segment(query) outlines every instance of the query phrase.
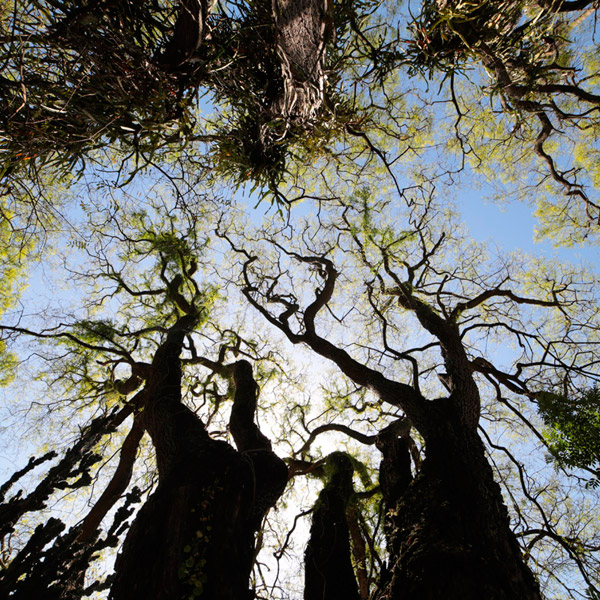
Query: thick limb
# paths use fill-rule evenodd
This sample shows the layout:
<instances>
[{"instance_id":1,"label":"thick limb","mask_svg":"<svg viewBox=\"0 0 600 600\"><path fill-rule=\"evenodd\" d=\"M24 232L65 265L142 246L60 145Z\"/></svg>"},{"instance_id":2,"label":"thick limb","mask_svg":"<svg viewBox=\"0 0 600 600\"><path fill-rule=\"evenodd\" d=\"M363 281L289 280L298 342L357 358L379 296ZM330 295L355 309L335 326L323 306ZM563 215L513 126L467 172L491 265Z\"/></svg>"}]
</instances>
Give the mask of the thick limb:
<instances>
[{"instance_id":1,"label":"thick limb","mask_svg":"<svg viewBox=\"0 0 600 600\"><path fill-rule=\"evenodd\" d=\"M251 519L257 528L267 512L275 503L284 491L288 478L288 470L286 464L272 450L270 441L262 433L254 422L257 403L258 387L253 377L251 363L242 359L233 365L233 375L235 387L234 400L229 423L231 433L239 451L251 467L253 476L253 497L251 509Z\"/></svg>"}]
</instances>

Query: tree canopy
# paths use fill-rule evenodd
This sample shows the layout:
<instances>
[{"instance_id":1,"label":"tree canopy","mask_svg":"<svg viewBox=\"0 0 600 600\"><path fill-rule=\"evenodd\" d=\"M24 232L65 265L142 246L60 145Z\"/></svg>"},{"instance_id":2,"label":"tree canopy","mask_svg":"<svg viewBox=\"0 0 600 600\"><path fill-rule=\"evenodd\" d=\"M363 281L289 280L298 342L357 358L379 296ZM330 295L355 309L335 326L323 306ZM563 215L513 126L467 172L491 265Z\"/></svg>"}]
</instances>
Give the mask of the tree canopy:
<instances>
[{"instance_id":1,"label":"tree canopy","mask_svg":"<svg viewBox=\"0 0 600 600\"><path fill-rule=\"evenodd\" d=\"M575 259L579 250L594 258L599 228L597 161L598 68L594 2L386 2L272 1L87 2L21 0L2 7L0 259L0 369L4 483L0 488L0 596L18 599L244 599L600 599L599 445L600 319L597 265ZM463 223L482 205L499 199L528 206L538 237L564 247L559 258L538 252L529 239L502 248Z\"/></svg>"}]
</instances>

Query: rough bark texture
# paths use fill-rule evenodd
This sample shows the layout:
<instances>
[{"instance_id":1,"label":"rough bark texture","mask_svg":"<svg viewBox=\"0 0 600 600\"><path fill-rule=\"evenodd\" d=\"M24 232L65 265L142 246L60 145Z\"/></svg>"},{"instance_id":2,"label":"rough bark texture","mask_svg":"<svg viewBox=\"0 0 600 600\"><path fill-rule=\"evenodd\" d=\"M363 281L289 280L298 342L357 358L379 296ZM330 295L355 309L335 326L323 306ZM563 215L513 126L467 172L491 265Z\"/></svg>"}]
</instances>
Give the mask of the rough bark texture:
<instances>
[{"instance_id":1,"label":"rough bark texture","mask_svg":"<svg viewBox=\"0 0 600 600\"><path fill-rule=\"evenodd\" d=\"M273 9L277 34L277 52L280 59L284 85L284 93L277 108L278 112L284 117L304 123L308 122L315 117L323 101L325 80L323 65L325 46L327 38L327 0L273 0Z\"/></svg>"},{"instance_id":2,"label":"rough bark texture","mask_svg":"<svg viewBox=\"0 0 600 600\"><path fill-rule=\"evenodd\" d=\"M352 482L353 466L349 458L344 453L335 453L328 458L329 466L333 471L330 479L319 495L313 514L310 536L305 553L305 581L304 600L359 600L360 596L352 565L350 545L349 529L346 510L353 490Z\"/></svg>"},{"instance_id":3,"label":"rough bark texture","mask_svg":"<svg viewBox=\"0 0 600 600\"><path fill-rule=\"evenodd\" d=\"M6 567L0 571L0 598L10 598L16 600L78 600L83 597L89 597L93 592L107 589L111 582L104 580L86 583L85 574L91 561L108 548L115 548L118 544L120 535L125 527L124 522L133 513L132 505L139 502L139 490L135 488L127 496L125 502L115 513L112 523L106 530L104 536L95 536L82 542L78 539L81 529L77 524L64 534L65 525L57 519L51 517L44 523L38 526L26 544Z\"/></svg>"},{"instance_id":4,"label":"rough bark texture","mask_svg":"<svg viewBox=\"0 0 600 600\"><path fill-rule=\"evenodd\" d=\"M227 443L210 439L201 420L181 402L181 369L179 357L184 337L194 324L193 317L183 317L170 331L166 341L156 353L146 391L147 395L143 414L145 426L155 446L160 481L155 491L140 511L128 535L116 565L116 578L109 596L115 600L151 599L170 600L197 596L223 600L241 600L254 597L248 586L254 555L254 535L265 513L282 492L287 480L287 467L269 449L262 452L269 455L269 472L265 475L263 465L236 451ZM234 404L248 392L242 386L249 384L253 395L257 392L249 363L241 365L246 377L238 377ZM242 429L253 427L253 409L238 426ZM241 368L236 362L234 374Z\"/></svg>"},{"instance_id":5,"label":"rough bark texture","mask_svg":"<svg viewBox=\"0 0 600 600\"><path fill-rule=\"evenodd\" d=\"M392 428L387 428L377 436L376 445L383 455L380 465L379 474L379 481L384 504L387 509L393 508L411 483L412 477L409 442L401 436Z\"/></svg>"},{"instance_id":6,"label":"rough bark texture","mask_svg":"<svg viewBox=\"0 0 600 600\"><path fill-rule=\"evenodd\" d=\"M223 69L212 69L209 82L221 97L231 99L232 105L242 108L230 144L234 141L235 153L240 153L242 163L250 165L255 174L278 173L284 168L287 144L315 129L317 124L323 124L326 83L325 52L333 27L325 0L262 0L247 4L247 10L234 37L236 49ZM212 45L223 44L222 55L232 51L228 36L229 23L224 23L211 34Z\"/></svg>"},{"instance_id":7,"label":"rough bark texture","mask_svg":"<svg viewBox=\"0 0 600 600\"><path fill-rule=\"evenodd\" d=\"M404 600L438 600L442 594L445 599L476 600L488 599L501 600L540 600L540 595L537 583L524 563L518 544L510 529L508 514L484 451L484 447L476 431L464 426L449 400L436 400L431 415L436 417L426 440L426 456L419 474L397 501L394 511L388 512L390 565L388 579L382 583L380 598Z\"/></svg>"},{"instance_id":8,"label":"rough bark texture","mask_svg":"<svg viewBox=\"0 0 600 600\"><path fill-rule=\"evenodd\" d=\"M395 508L412 481L411 459L408 441L400 436L395 427L385 428L377 437L376 446L382 454L379 471L379 481L384 509L386 514L384 521L384 529L388 545L393 546L395 525L394 520ZM384 568L380 577L382 582L386 582L390 579L388 569Z\"/></svg>"}]
</instances>

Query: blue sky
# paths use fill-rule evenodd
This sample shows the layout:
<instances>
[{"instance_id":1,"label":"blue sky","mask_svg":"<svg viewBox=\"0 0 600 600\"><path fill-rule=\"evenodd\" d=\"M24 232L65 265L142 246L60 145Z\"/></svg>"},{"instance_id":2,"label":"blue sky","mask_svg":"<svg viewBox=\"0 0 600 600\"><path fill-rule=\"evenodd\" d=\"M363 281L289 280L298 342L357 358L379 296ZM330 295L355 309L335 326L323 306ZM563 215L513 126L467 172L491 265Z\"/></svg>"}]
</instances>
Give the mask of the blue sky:
<instances>
[{"instance_id":1,"label":"blue sky","mask_svg":"<svg viewBox=\"0 0 600 600\"><path fill-rule=\"evenodd\" d=\"M525 252L549 258L554 258L577 264L586 263L594 267L598 262L598 248L592 243L580 246L566 247L555 247L549 239L535 240L536 219L532 207L523 202L515 201L500 205L475 193L470 193L460 197L461 201L458 205L462 217L469 229L470 233L475 239L495 244L505 251L521 250Z\"/></svg>"}]
</instances>

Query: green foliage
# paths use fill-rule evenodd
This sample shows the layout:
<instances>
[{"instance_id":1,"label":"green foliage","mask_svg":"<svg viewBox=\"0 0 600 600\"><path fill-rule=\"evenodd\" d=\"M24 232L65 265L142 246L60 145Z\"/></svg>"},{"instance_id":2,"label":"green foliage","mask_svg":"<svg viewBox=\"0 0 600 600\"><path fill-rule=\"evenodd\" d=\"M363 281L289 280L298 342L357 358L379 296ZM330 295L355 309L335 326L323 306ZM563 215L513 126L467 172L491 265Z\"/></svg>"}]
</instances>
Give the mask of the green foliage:
<instances>
[{"instance_id":1,"label":"green foliage","mask_svg":"<svg viewBox=\"0 0 600 600\"><path fill-rule=\"evenodd\" d=\"M173 8L154 3L141 6L133 14L125 4L105 3L99 11L93 2L76 3L66 0L51 4L36 0L23 0L16 3L10 19L5 20L0 48L4 71L0 86L3 96L2 113L6 120L2 146L5 172L10 175L18 173L30 161L65 172L81 168L92 150L121 142L137 153L151 152L174 131L164 127L179 115L181 119L175 131L184 131L190 120L179 109L184 104L178 95L177 79L160 68L152 58L161 52L165 39L161 32L173 17ZM158 140L152 137L157 131L161 134Z\"/></svg>"},{"instance_id":2,"label":"green foliage","mask_svg":"<svg viewBox=\"0 0 600 600\"><path fill-rule=\"evenodd\" d=\"M75 323L72 328L73 333L79 340L90 343L107 342L113 341L118 334L116 327L114 322L108 319L101 319L93 321L85 319Z\"/></svg>"},{"instance_id":3,"label":"green foliage","mask_svg":"<svg viewBox=\"0 0 600 600\"><path fill-rule=\"evenodd\" d=\"M125 194L103 185L104 196L92 201L84 191L80 208L87 218L64 250L72 308L44 312L42 324L24 310L23 322L43 336L44 347L31 351L31 369L42 355L49 365L34 383L50 389L39 404L63 406L74 426L87 412L124 403L142 384L155 351L181 314L201 314L184 343L184 399L215 437L227 439L227 382L221 371L234 357L254 360L263 427L277 429L278 454L305 458L322 485L344 488L369 545L373 582L384 557L380 497L373 485L380 457L371 444L381 423L401 417L400 403L384 401L364 385L384 375L432 399L438 397L442 368L461 343L481 389L483 427L505 434L517 419L496 408L505 390L529 398L531 389L559 364L587 364L594 378L598 362L580 357L594 352L597 335L594 282L544 259L525 276L525 257L488 256L484 246L470 242L452 214L449 195L465 175L472 190L473 172L521 189L539 185L531 145L539 134L539 124L495 79L483 81L482 42L509 66L523 102L544 101L549 108L559 95L536 93L532 86L578 60L568 47L563 21L529 2L425 2L412 27L418 42L392 45L389 34L402 16L401 2L375 11L375 2L330 2L335 33L328 40L323 67L327 84L320 109L306 121L275 112L284 85L269 0L216 3L211 18L211 36L195 60L173 72L159 63L177 17L178 2L146 3L135 16L127 3L45 2L19 0L16 8L29 7L18 26L29 35L9 42L10 30L3 25L0 56L9 62L0 80L0 111L9 115L0 145L7 179L43 168L73 170L105 151L132 152L121 168L151 160L177 188L177 197L167 194L143 171ZM556 500L567 486L543 487L551 467L531 475L519 451L537 452L528 437L515 441L515 464L526 477L511 477L516 466L494 465L518 524L543 522L549 534L539 539L530 526L520 539L542 574L578 555L591 557L598 538L594 524L572 527L582 513ZM557 462L599 472L600 441L599 390L595 387L576 402L548 392L537 395L547 438ZM314 325L319 336L374 372L356 381L324 374L325 361L298 358L282 340L264 332L239 299L238 278L244 268L251 274L246 290L254 298L263 295L271 323L304 334L308 307L324 301ZM12 212L4 208L0 229L0 315L12 307L24 284L23 270L35 237L18 237ZM241 195L222 201L197 190L222 183L240 185L255 205L259 188L269 187L305 202L299 210L311 218L301 224L283 201L267 228L256 211L244 221L231 207ZM572 155L575 167L599 182L596 112L590 109L578 138L560 147L557 134L545 141L545 151ZM189 597L201 596L206 586L205 554L212 533L209 524L187 539L178 576L189 583ZM539 233L572 238L562 219L573 219L575 213L557 194L553 179L539 212L550 228ZM415 305L426 323L451 322L462 334L453 347L418 322ZM437 93L406 77L407 63L410 73L441 70L444 84ZM218 114L200 122L196 112L199 85L209 89ZM598 85L598 59L590 53L583 65L590 89ZM330 299L320 259L332 260L338 275ZM10 374L15 359L0 345L0 367ZM559 55L549 70L543 53L551 41ZM523 400L523 418L535 424L534 409ZM589 217L581 203L576 226L583 230ZM16 84L22 76L29 96L25 105ZM332 423L335 427L315 441L311 433ZM556 100L565 111L583 102ZM85 37L89 54L74 48ZM269 516L285 530L282 513ZM175 175L174 147L183 170ZM47 22L62 30L53 38ZM125 201L131 191L144 199ZM70 101L64 89L77 91ZM15 68L22 59L24 76Z\"/></svg>"},{"instance_id":4,"label":"green foliage","mask_svg":"<svg viewBox=\"0 0 600 600\"><path fill-rule=\"evenodd\" d=\"M150 2L131 10L130 4L60 1L19 0L0 26L0 60L4 68L0 83L1 142L0 178L14 179L41 169L82 174L91 161L100 160L99 150L120 150L135 162L133 172L166 154L179 152L194 142L207 142L215 168L239 183L250 180L259 185L276 186L281 181L294 146L306 150L322 137L327 143L353 115L350 103L336 93L343 69L356 42L357 30L379 4L373 0L336 2L328 15L305 14L307 27L319 30L320 39L308 41L305 50L312 44L314 73L293 73L283 48L294 42L288 38L282 42L279 20L268 0L217 3L206 16L198 6L181 11L178 2ZM208 91L221 112L212 123L198 117L197 96ZM191 40L190 26L199 37ZM312 23L325 18L327 23Z\"/></svg>"},{"instance_id":5,"label":"green foliage","mask_svg":"<svg viewBox=\"0 0 600 600\"><path fill-rule=\"evenodd\" d=\"M581 467L591 469L596 472L596 479L590 483L595 487L599 485L598 477L600 473L600 387L593 387L585 392L578 398L573 400L552 392L542 392L538 394L538 405L540 413L546 425L546 436L551 450L555 458L562 464L572 467Z\"/></svg>"},{"instance_id":6,"label":"green foliage","mask_svg":"<svg viewBox=\"0 0 600 600\"><path fill-rule=\"evenodd\" d=\"M475 171L486 174L490 182L507 181L514 196L537 205L538 235L561 245L579 243L597 235L598 204L597 150L598 108L600 101L594 12L591 3L543 3L515 0L437 2L425 0L409 25L406 56L399 60L412 72L438 81L453 114L447 130L449 149L458 150ZM506 199L507 190L499 192Z\"/></svg>"},{"instance_id":7,"label":"green foliage","mask_svg":"<svg viewBox=\"0 0 600 600\"><path fill-rule=\"evenodd\" d=\"M29 271L34 261L43 236L37 228L50 226L52 219L43 214L43 208L29 205L15 192L0 196L0 318L16 306L27 287ZM12 381L17 360L5 341L0 340L0 387L3 387Z\"/></svg>"},{"instance_id":8,"label":"green foliage","mask_svg":"<svg viewBox=\"0 0 600 600\"><path fill-rule=\"evenodd\" d=\"M0 315L14 306L24 289L25 285L24 276L30 259L36 245L36 238L26 230L19 229L20 221L14 214L10 208L5 205L0 207Z\"/></svg>"}]
</instances>

